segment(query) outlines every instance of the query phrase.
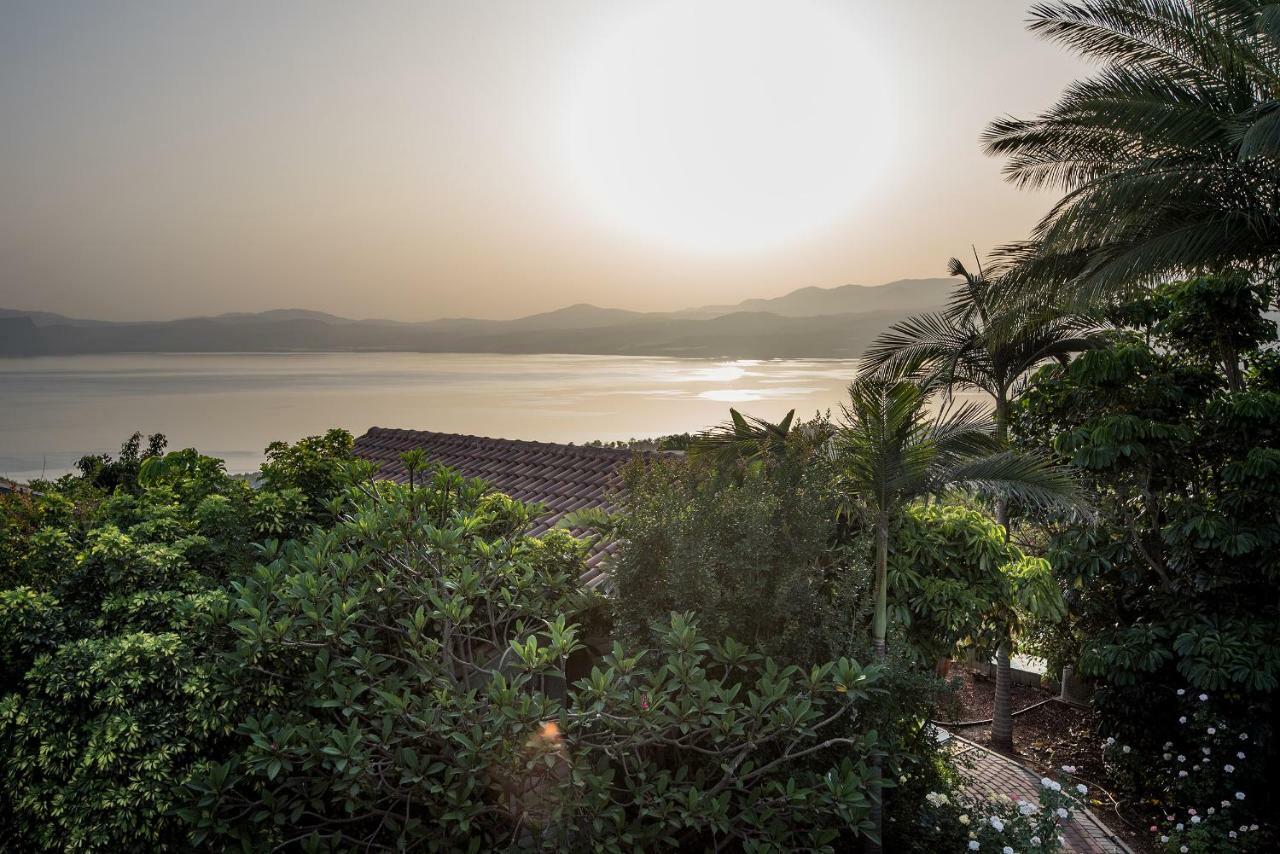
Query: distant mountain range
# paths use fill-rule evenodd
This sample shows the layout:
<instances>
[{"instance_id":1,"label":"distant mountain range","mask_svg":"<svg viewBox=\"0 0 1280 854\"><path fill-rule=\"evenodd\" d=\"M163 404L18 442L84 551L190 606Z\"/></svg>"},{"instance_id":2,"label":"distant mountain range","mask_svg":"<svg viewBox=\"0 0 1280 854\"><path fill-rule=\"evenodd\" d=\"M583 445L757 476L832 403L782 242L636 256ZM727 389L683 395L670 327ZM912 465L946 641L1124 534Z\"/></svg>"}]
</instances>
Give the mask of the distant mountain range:
<instances>
[{"instance_id":1,"label":"distant mountain range","mask_svg":"<svg viewBox=\"0 0 1280 854\"><path fill-rule=\"evenodd\" d=\"M773 299L749 299L735 305L705 306L673 312L638 312L580 304L508 321L456 318L417 322L372 319L354 320L316 311L289 309L162 321L118 322L77 319L50 313L0 309L0 356L16 356L156 352L291 352L370 351L529 353L559 353L741 358L843 358L859 356L878 332L901 318L943 306L954 281L946 279L916 279L875 286L807 287Z\"/></svg>"}]
</instances>

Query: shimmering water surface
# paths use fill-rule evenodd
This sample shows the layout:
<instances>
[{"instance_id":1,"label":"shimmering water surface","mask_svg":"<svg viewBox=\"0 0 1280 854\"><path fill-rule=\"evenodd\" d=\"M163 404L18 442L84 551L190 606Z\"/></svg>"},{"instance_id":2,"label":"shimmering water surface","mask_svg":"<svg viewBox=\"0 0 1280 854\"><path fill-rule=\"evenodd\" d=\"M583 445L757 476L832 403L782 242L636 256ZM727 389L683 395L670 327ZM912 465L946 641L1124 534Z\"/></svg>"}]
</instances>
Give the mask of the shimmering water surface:
<instances>
[{"instance_id":1,"label":"shimmering water surface","mask_svg":"<svg viewBox=\"0 0 1280 854\"><path fill-rule=\"evenodd\" d=\"M296 439L337 425L358 434L373 425L561 442L622 439L696 430L726 419L729 405L772 420L794 407L802 417L838 406L856 369L851 360L730 361L574 355L380 354L163 354L0 359L0 474L19 480L66 472L81 454L115 450L132 431L165 432L172 448L193 446L226 459L232 472L255 470L269 441Z\"/></svg>"}]
</instances>

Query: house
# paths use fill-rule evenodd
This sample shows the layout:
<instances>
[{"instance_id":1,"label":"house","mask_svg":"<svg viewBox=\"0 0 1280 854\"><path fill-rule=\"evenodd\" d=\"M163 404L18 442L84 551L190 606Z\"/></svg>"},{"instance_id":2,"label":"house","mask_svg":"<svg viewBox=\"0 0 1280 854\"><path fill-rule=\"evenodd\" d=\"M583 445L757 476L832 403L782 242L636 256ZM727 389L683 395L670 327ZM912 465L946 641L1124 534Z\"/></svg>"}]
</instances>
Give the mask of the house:
<instances>
[{"instance_id":1,"label":"house","mask_svg":"<svg viewBox=\"0 0 1280 854\"><path fill-rule=\"evenodd\" d=\"M659 453L539 442L488 438L466 435L374 427L355 441L355 456L378 465L377 477L403 483L409 479L399 455L413 449L422 449L431 462L447 466L470 478L480 478L499 491L521 501L542 504L548 511L537 519L531 533L537 535L555 526L567 513L588 508L612 510L620 484L620 469L635 457L655 458ZM614 546L599 544L592 548L581 580L585 587L598 588L608 579L602 565ZM577 535L587 533L580 529L570 529Z\"/></svg>"},{"instance_id":2,"label":"house","mask_svg":"<svg viewBox=\"0 0 1280 854\"><path fill-rule=\"evenodd\" d=\"M0 495L13 493L18 494L30 494L31 490L28 487L6 478L0 477Z\"/></svg>"}]
</instances>

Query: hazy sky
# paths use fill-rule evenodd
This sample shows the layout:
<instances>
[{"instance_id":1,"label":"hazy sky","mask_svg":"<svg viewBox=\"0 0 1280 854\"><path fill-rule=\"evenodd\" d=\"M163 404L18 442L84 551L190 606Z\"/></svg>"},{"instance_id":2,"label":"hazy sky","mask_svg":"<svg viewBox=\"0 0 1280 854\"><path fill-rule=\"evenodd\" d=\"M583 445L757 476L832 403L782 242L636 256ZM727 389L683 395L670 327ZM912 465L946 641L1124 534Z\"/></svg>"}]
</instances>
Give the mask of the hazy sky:
<instances>
[{"instance_id":1,"label":"hazy sky","mask_svg":"<svg viewBox=\"0 0 1280 854\"><path fill-rule=\"evenodd\" d=\"M1002 183L999 162L982 156L977 138L989 118L1041 110L1083 68L1079 61L1024 31L1027 3L1011 0L884 2L868 0L501 0L377 2L81 2L0 0L0 306L124 320L300 306L360 317L517 316L581 301L635 309L666 309L780 294L795 288L943 275L947 257L1022 237L1052 201Z\"/></svg>"}]
</instances>

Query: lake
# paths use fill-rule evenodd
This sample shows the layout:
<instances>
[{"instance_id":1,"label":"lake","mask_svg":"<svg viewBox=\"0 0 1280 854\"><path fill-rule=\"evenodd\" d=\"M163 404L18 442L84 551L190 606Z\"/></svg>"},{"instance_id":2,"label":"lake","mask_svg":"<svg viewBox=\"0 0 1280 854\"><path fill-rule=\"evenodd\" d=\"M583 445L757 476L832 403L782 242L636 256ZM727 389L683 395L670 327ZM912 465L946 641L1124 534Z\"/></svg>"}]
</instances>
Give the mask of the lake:
<instances>
[{"instance_id":1,"label":"lake","mask_svg":"<svg viewBox=\"0 0 1280 854\"><path fill-rule=\"evenodd\" d=\"M266 445L342 427L358 435L372 425L559 442L623 439L697 430L727 419L729 406L772 420L794 407L802 417L839 406L856 364L845 360L730 361L610 356L379 353L325 354L150 354L0 359L0 474L18 480L63 474L85 453L112 452L134 431L165 433L172 448L192 447L225 459L233 473L256 470Z\"/></svg>"}]
</instances>

